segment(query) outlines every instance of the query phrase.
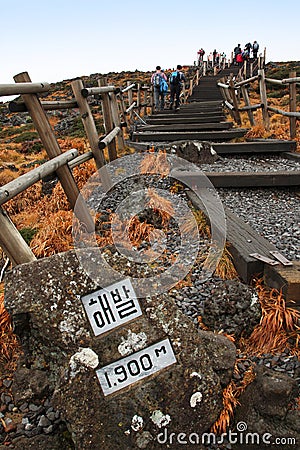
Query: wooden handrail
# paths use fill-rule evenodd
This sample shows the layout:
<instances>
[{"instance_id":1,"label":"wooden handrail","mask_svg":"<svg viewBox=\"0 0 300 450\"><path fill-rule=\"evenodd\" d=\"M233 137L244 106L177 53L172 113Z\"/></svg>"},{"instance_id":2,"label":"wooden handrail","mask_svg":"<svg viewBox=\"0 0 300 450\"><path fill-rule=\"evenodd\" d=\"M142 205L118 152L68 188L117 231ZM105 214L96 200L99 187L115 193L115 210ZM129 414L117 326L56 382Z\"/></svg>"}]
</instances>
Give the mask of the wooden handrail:
<instances>
[{"instance_id":1,"label":"wooden handrail","mask_svg":"<svg viewBox=\"0 0 300 450\"><path fill-rule=\"evenodd\" d=\"M112 142L121 130L121 128L119 127L115 127L113 130L104 137L100 138L98 145L99 149L103 150L105 148Z\"/></svg>"},{"instance_id":2,"label":"wooden handrail","mask_svg":"<svg viewBox=\"0 0 300 450\"><path fill-rule=\"evenodd\" d=\"M41 83L23 82L21 82L17 84L0 84L0 96L20 95L25 94L34 94L44 92L48 92L50 89L50 84L45 82Z\"/></svg>"},{"instance_id":3,"label":"wooden handrail","mask_svg":"<svg viewBox=\"0 0 300 450\"><path fill-rule=\"evenodd\" d=\"M284 116L291 117L300 118L300 112L288 112L269 106L268 105L267 109L278 114L280 114Z\"/></svg>"},{"instance_id":4,"label":"wooden handrail","mask_svg":"<svg viewBox=\"0 0 300 450\"><path fill-rule=\"evenodd\" d=\"M116 88L115 86L98 86L100 87L83 88L81 91L81 95L85 98L89 96L90 95L95 95L104 93L108 93L112 92L116 93L120 92L120 88Z\"/></svg>"},{"instance_id":5,"label":"wooden handrail","mask_svg":"<svg viewBox=\"0 0 300 450\"><path fill-rule=\"evenodd\" d=\"M55 110L68 109L78 108L78 105L75 99L74 100L56 101L41 101L41 104L44 110L51 111ZM24 112L28 111L26 104L23 102L10 101L12 102L9 102L8 107L10 112Z\"/></svg>"},{"instance_id":6,"label":"wooden handrail","mask_svg":"<svg viewBox=\"0 0 300 450\"><path fill-rule=\"evenodd\" d=\"M0 187L0 205L2 205L17 195L43 178L55 172L57 168L61 167L73 159L78 155L78 151L75 149L71 149L44 163L40 166L24 174L4 185Z\"/></svg>"}]
</instances>

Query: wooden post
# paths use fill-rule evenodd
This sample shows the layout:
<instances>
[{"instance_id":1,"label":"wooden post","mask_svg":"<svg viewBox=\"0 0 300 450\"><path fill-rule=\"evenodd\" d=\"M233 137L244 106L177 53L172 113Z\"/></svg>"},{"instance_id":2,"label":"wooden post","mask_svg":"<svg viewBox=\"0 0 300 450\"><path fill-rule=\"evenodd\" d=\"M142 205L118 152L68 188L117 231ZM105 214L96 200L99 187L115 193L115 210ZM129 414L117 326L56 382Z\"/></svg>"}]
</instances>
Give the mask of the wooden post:
<instances>
[{"instance_id":1,"label":"wooden post","mask_svg":"<svg viewBox=\"0 0 300 450\"><path fill-rule=\"evenodd\" d=\"M141 84L139 83L137 83L137 107L138 113L140 116L141 100Z\"/></svg>"},{"instance_id":2,"label":"wooden post","mask_svg":"<svg viewBox=\"0 0 300 450\"><path fill-rule=\"evenodd\" d=\"M104 156L103 151L99 150L98 145L99 138L96 127L87 99L82 96L81 92L84 86L82 80L77 80L72 81L71 85L74 95L78 105L81 117L84 127L95 161L97 169L98 169L104 166L106 162Z\"/></svg>"},{"instance_id":3,"label":"wooden post","mask_svg":"<svg viewBox=\"0 0 300 450\"><path fill-rule=\"evenodd\" d=\"M114 126L115 127L119 127L121 132L117 134L118 148L120 150L124 150L125 146L125 144L123 134L118 106L116 95L115 93L109 93L110 102L112 115Z\"/></svg>"},{"instance_id":4,"label":"wooden post","mask_svg":"<svg viewBox=\"0 0 300 450\"><path fill-rule=\"evenodd\" d=\"M123 123L127 124L125 128L127 133L129 132L129 129L127 121L126 112L126 108L125 103L124 96L122 92L122 90L118 95L120 101L120 105L122 118Z\"/></svg>"},{"instance_id":5,"label":"wooden post","mask_svg":"<svg viewBox=\"0 0 300 450\"><path fill-rule=\"evenodd\" d=\"M189 94L191 96L193 92L193 79L190 79Z\"/></svg>"},{"instance_id":6,"label":"wooden post","mask_svg":"<svg viewBox=\"0 0 300 450\"><path fill-rule=\"evenodd\" d=\"M231 97L229 91L229 89L224 88L220 87L223 98L224 98L225 104L231 104ZM236 120L235 117L233 110L229 108L229 110L230 116L234 119L232 120ZM222 84L226 84L226 80L224 76L223 78L220 79L220 81Z\"/></svg>"},{"instance_id":7,"label":"wooden post","mask_svg":"<svg viewBox=\"0 0 300 450\"><path fill-rule=\"evenodd\" d=\"M145 86L144 91L144 96L143 101L144 105L143 110L143 115L146 116L147 114L147 96L148 88L147 90Z\"/></svg>"},{"instance_id":8,"label":"wooden post","mask_svg":"<svg viewBox=\"0 0 300 450\"><path fill-rule=\"evenodd\" d=\"M267 100L266 87L265 76L264 69L259 69L258 72L259 77L260 95L262 107L262 113L264 125L267 132L270 128L270 124L269 117Z\"/></svg>"},{"instance_id":9,"label":"wooden post","mask_svg":"<svg viewBox=\"0 0 300 450\"><path fill-rule=\"evenodd\" d=\"M292 112L296 112L297 103L296 100L296 83L294 82L289 84L289 111ZM296 138L296 117L289 117L290 133L291 140ZM289 74L289 78L296 78L297 74L296 71L291 71Z\"/></svg>"},{"instance_id":10,"label":"wooden post","mask_svg":"<svg viewBox=\"0 0 300 450\"><path fill-rule=\"evenodd\" d=\"M235 89L232 75L230 75L229 84L229 92L231 96L232 103L234 107L233 113L234 113L235 120L238 125L241 125L241 121L240 114L238 108L238 103L237 98L235 93Z\"/></svg>"},{"instance_id":11,"label":"wooden post","mask_svg":"<svg viewBox=\"0 0 300 450\"><path fill-rule=\"evenodd\" d=\"M132 89L129 89L128 92L128 106L130 106L133 102L133 98ZM133 118L133 113L131 110L130 115L130 120L134 119ZM132 83L129 81L127 81L127 86L130 86ZM153 103L152 104L153 106Z\"/></svg>"},{"instance_id":12,"label":"wooden post","mask_svg":"<svg viewBox=\"0 0 300 450\"><path fill-rule=\"evenodd\" d=\"M196 86L200 85L199 84L199 80L200 76L199 73L199 69L197 69L196 72Z\"/></svg>"},{"instance_id":13,"label":"wooden post","mask_svg":"<svg viewBox=\"0 0 300 450\"><path fill-rule=\"evenodd\" d=\"M3 250L10 260L13 265L17 265L34 261L36 258L30 248L20 234L15 226L11 221L6 212L0 206L0 245Z\"/></svg>"},{"instance_id":14,"label":"wooden post","mask_svg":"<svg viewBox=\"0 0 300 450\"><path fill-rule=\"evenodd\" d=\"M253 76L253 67L254 63L252 61L250 64L250 74L249 75L251 79Z\"/></svg>"},{"instance_id":15,"label":"wooden post","mask_svg":"<svg viewBox=\"0 0 300 450\"><path fill-rule=\"evenodd\" d=\"M244 85L240 87L243 97L244 101L246 106L251 106L250 100L249 98L248 91L245 85ZM252 110L247 110L248 117L250 122L251 126L254 126L255 124L254 118Z\"/></svg>"},{"instance_id":16,"label":"wooden post","mask_svg":"<svg viewBox=\"0 0 300 450\"><path fill-rule=\"evenodd\" d=\"M207 68L207 61L204 61L203 64L203 76L206 76Z\"/></svg>"},{"instance_id":17,"label":"wooden post","mask_svg":"<svg viewBox=\"0 0 300 450\"><path fill-rule=\"evenodd\" d=\"M103 112L104 125L106 133L110 133L113 129L114 128L111 108L109 95L110 94L106 93L101 94L102 114ZM111 162L117 158L117 154L116 143L114 139L113 141L108 144L108 148L109 158ZM101 86L106 86L107 82L105 78L102 78L98 80L98 84L101 88Z\"/></svg>"},{"instance_id":18,"label":"wooden post","mask_svg":"<svg viewBox=\"0 0 300 450\"><path fill-rule=\"evenodd\" d=\"M55 136L44 110L39 99L36 94L23 94L22 97L37 130L41 140L49 157L52 158L61 154L61 150ZM69 167L66 165L57 169L56 172L59 179L69 201L71 207L73 210L77 201L76 209L80 215L79 220L84 223L88 230L94 230L94 223L85 202L81 196L71 171ZM23 72L15 76L14 79L17 82L32 82L27 72Z\"/></svg>"}]
</instances>

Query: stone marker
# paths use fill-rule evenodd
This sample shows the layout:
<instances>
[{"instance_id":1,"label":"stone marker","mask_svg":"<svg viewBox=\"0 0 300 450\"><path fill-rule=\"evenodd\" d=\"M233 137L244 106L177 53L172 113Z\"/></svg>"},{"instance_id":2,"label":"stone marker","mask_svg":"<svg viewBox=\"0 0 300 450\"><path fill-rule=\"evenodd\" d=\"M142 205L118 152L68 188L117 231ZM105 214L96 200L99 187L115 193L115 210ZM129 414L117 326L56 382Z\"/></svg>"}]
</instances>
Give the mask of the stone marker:
<instances>
[{"instance_id":1,"label":"stone marker","mask_svg":"<svg viewBox=\"0 0 300 450\"><path fill-rule=\"evenodd\" d=\"M22 340L22 330L26 330L25 363L35 369L41 369L48 373L49 390L53 392L52 405L59 409L67 424L76 448L83 450L123 450L144 448L151 449L162 448L162 440L166 446L170 440L176 445L178 439L185 440L181 432L201 445L201 434L208 431L217 418L222 408L222 386L229 381L235 360L235 347L228 339L206 332L198 332L191 320L182 314L165 293L156 298L134 299L128 280L121 280L117 291L115 286L104 291L100 283L93 282L80 267L75 252L71 251L16 267L6 275L5 304L18 324L19 333ZM113 299L123 305L117 310L111 309ZM112 323L115 318L116 327L107 329L108 322ZM97 333L97 328L105 328L103 333ZM114 298L111 292L121 295ZM88 302L93 305L90 313ZM96 310L95 301L100 305ZM16 397L23 398L20 392ZM94 257L92 249L90 257ZM201 337L205 333L205 340Z\"/></svg>"}]
</instances>

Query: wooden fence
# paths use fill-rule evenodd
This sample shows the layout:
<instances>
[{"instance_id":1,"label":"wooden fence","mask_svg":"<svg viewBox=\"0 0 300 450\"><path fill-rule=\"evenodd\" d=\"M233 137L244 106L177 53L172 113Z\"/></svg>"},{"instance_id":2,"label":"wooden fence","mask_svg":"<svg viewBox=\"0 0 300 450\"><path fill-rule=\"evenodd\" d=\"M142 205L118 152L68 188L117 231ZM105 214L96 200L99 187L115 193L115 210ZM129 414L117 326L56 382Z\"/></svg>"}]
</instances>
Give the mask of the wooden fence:
<instances>
[{"instance_id":1,"label":"wooden fence","mask_svg":"<svg viewBox=\"0 0 300 450\"><path fill-rule=\"evenodd\" d=\"M78 78L70 83L74 97L70 100L52 101L41 101L38 96L39 93L49 92L50 87L49 83L32 83L28 73L24 72L14 76L15 84L0 84L0 96L21 95L21 100L9 102L9 112L28 112L31 117L37 131L49 158L47 162L1 187L0 188L0 246L13 265L21 264L35 260L35 256L10 219L7 213L2 207L6 202L38 181L51 174L56 173L72 209L80 202L82 206L78 210L82 216L77 218L90 230L94 230L94 224L86 205L81 196L72 173L73 168L93 158L98 169L105 166L106 161L103 149L107 148L109 162L117 159L117 152L125 149L124 131L128 133L130 128L138 121L143 121L142 117L154 111L153 96L153 88L149 85L138 83L127 82L127 86L123 88L108 85L106 78L98 79L98 87L84 87L82 80ZM62 152L46 113L48 111L75 109L78 109L91 150L80 156L75 148L67 152ZM89 101L94 96L100 99L105 135L99 137ZM102 183L106 189L111 185L108 172L102 169ZM184 86L182 93L184 103L190 91ZM199 81L199 74L190 85L190 90L195 84L195 80Z\"/></svg>"},{"instance_id":2,"label":"wooden fence","mask_svg":"<svg viewBox=\"0 0 300 450\"><path fill-rule=\"evenodd\" d=\"M257 74L245 79L246 70L239 73L238 77L234 78L233 74L226 78L220 78L218 85L221 90L225 105L229 110L232 117L239 126L241 122L240 112L245 111L247 112L251 126L256 125L255 120L252 112L261 109L264 127L268 131L270 128L270 112L276 113L289 118L290 130L290 136L293 140L296 136L296 120L300 118L300 112L297 111L297 86L300 82L300 77L297 77L295 71L291 71L288 78L280 80L269 78L265 76L265 70L260 62L258 67ZM289 87L289 112L268 105L267 88L267 83L279 85L284 85ZM260 103L256 104L251 104L248 89L251 83L258 81L260 97ZM241 97L244 100L245 106L239 107Z\"/></svg>"}]
</instances>

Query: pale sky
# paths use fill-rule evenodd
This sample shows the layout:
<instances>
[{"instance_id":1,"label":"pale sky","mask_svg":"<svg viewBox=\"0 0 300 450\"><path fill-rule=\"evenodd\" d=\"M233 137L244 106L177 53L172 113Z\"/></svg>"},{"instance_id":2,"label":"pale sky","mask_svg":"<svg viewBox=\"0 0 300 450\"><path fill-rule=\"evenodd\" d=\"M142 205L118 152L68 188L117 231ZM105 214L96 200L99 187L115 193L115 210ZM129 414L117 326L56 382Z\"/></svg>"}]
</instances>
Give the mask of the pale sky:
<instances>
[{"instance_id":1,"label":"pale sky","mask_svg":"<svg viewBox=\"0 0 300 450\"><path fill-rule=\"evenodd\" d=\"M247 42L257 40L260 45L259 53L266 47L267 61L290 61L300 60L300 0L252 0L246 3L241 0L182 0L153 0L149 1L123 0L0 0L1 48L0 83L14 83L13 76L27 70L33 82L54 82L96 73L102 73L141 70L153 70L157 64L166 69L171 68L179 64L192 64L200 47L205 49L206 55L216 49L229 55L239 42L243 47Z\"/></svg>"}]
</instances>

